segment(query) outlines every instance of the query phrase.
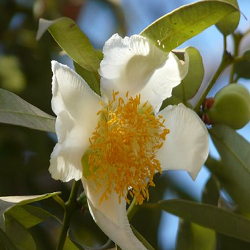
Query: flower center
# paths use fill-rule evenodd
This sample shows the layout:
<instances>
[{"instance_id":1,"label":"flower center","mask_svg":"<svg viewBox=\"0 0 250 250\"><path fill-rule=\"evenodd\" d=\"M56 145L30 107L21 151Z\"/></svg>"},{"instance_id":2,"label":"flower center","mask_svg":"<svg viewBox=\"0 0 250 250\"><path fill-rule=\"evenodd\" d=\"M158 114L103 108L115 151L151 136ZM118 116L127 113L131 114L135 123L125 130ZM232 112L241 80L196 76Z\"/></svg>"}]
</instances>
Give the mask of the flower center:
<instances>
[{"instance_id":1,"label":"flower center","mask_svg":"<svg viewBox=\"0 0 250 250\"><path fill-rule=\"evenodd\" d=\"M135 197L137 203L142 204L144 199L149 199L148 186L154 186L153 177L156 171L161 172L160 162L156 158L156 153L162 146L166 136L170 131L165 128L162 116L155 117L152 106L147 102L143 104L140 103L140 95L134 97L129 97L127 93L125 102L121 97L118 97L119 92L113 92L113 100L109 101L108 105L97 113L101 117L90 141L90 148L88 158L88 162L90 166L90 177L97 184L98 188L106 187L100 199L100 204L104 199L108 199L109 194L114 190L119 196L119 201L121 201L121 197L125 197L126 201L130 202L127 197L128 191L131 197Z\"/></svg>"}]
</instances>

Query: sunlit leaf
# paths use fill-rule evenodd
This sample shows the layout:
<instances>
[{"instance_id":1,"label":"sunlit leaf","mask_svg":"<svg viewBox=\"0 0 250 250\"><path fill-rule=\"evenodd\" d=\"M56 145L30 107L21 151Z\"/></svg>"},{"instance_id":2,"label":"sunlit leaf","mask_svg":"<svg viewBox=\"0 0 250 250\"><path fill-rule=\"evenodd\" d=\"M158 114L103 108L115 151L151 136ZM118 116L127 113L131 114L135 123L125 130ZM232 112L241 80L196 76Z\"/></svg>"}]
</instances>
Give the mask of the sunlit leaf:
<instances>
[{"instance_id":1,"label":"sunlit leaf","mask_svg":"<svg viewBox=\"0 0 250 250\"><path fill-rule=\"evenodd\" d=\"M198 91L201 84L203 80L204 74L204 68L202 58L199 52L196 48L192 47L187 47L187 48L180 50L173 51L179 58L181 60L185 60L185 64L186 62L189 66L188 67L188 72L186 76L178 86L173 89L172 93L172 97L165 100L163 106L164 108L168 105L175 105L182 102L183 103L187 104L187 101L193 98Z\"/></svg>"},{"instance_id":2,"label":"sunlit leaf","mask_svg":"<svg viewBox=\"0 0 250 250\"><path fill-rule=\"evenodd\" d=\"M34 129L44 131L51 132L55 133L55 118L49 115L32 105L22 99L18 96L6 90L0 89L0 122L10 124L17 125Z\"/></svg>"},{"instance_id":3,"label":"sunlit leaf","mask_svg":"<svg viewBox=\"0 0 250 250\"><path fill-rule=\"evenodd\" d=\"M157 20L140 33L142 35L148 38L157 46L163 50L167 52L172 50L180 45L184 42L198 34L207 28L216 23L226 16L238 10L232 5L222 1L214 1L201 1L187 5L183 6L171 12Z\"/></svg>"},{"instance_id":4,"label":"sunlit leaf","mask_svg":"<svg viewBox=\"0 0 250 250\"><path fill-rule=\"evenodd\" d=\"M71 59L80 65L80 66L89 71L94 72L98 69L100 64L100 60L98 56L87 37L80 29L72 19L66 17L62 17L53 21L46 20L41 18L39 22L39 27L37 35L38 40L47 29L48 29L51 34L55 40L59 45L68 55Z\"/></svg>"},{"instance_id":5,"label":"sunlit leaf","mask_svg":"<svg viewBox=\"0 0 250 250\"><path fill-rule=\"evenodd\" d=\"M220 31L220 32L226 36L234 32L235 30L238 26L240 19L240 12L238 11L239 12L235 12L227 16L217 23L216 26ZM237 0L224 0L224 1L229 3L233 5L237 8L239 8L239 6Z\"/></svg>"},{"instance_id":6,"label":"sunlit leaf","mask_svg":"<svg viewBox=\"0 0 250 250\"><path fill-rule=\"evenodd\" d=\"M215 250L216 248L216 235L215 231L198 225L197 224L188 222L181 219L180 218L178 233L177 243L176 250L184 250L182 249L189 250Z\"/></svg>"},{"instance_id":7,"label":"sunlit leaf","mask_svg":"<svg viewBox=\"0 0 250 250\"><path fill-rule=\"evenodd\" d=\"M222 181L222 184L228 192L240 207L240 209L246 210L250 212L250 172L250 144L241 136L234 130L224 125L216 125L210 130L210 134L212 138L214 143L218 150L221 156L222 164L219 165L219 167L213 168L214 172L219 176Z\"/></svg>"},{"instance_id":8,"label":"sunlit leaf","mask_svg":"<svg viewBox=\"0 0 250 250\"><path fill-rule=\"evenodd\" d=\"M218 208L217 207L205 204L201 204L194 202L183 200L176 199L174 200L170 200L162 201L158 203L154 204L146 204L145 207L156 209L161 209L165 211L173 214L182 218L186 220L214 230L220 233L242 240L250 242L250 221L244 217L226 210Z\"/></svg>"}]
</instances>

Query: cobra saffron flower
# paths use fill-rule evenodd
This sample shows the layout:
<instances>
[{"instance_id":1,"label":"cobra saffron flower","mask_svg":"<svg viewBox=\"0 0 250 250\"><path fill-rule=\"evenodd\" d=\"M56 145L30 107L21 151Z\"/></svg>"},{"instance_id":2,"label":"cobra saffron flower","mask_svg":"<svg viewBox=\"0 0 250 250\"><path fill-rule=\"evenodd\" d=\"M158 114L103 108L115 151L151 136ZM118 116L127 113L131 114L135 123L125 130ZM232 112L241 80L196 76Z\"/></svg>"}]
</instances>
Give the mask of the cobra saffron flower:
<instances>
[{"instance_id":1,"label":"cobra saffron flower","mask_svg":"<svg viewBox=\"0 0 250 250\"><path fill-rule=\"evenodd\" d=\"M83 184L92 216L100 228L118 245L125 250L146 249L143 245L134 235L130 227L126 213L126 203L131 201L127 198L128 193L140 204L149 199L148 186L154 186L153 177L155 173L170 169L186 170L194 180L208 155L208 136L207 129L195 112L181 104L176 106L169 106L159 112L163 101L170 96L174 87L178 85L187 73L187 64L183 64L172 52L167 55L143 37L136 35L124 39L115 34L105 44L103 51L104 57L101 63L99 72L101 77L101 96L94 93L83 79L76 73L66 66L53 61L52 66L53 75L52 88L52 109L57 116L56 123L56 132L59 140L52 152L50 170L53 178L65 181L82 179Z\"/></svg>"}]
</instances>

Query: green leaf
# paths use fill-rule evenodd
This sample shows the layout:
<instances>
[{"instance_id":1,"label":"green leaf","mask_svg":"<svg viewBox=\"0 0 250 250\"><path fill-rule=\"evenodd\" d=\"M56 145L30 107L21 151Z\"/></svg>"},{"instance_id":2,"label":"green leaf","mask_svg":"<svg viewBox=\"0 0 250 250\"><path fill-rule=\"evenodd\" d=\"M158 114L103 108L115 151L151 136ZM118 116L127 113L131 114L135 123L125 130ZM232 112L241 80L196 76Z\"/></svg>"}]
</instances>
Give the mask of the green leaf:
<instances>
[{"instance_id":1,"label":"green leaf","mask_svg":"<svg viewBox=\"0 0 250 250\"><path fill-rule=\"evenodd\" d=\"M31 235L29 231L24 228L20 223L11 217L7 216L6 217L5 219L6 223L6 227L5 231L8 236L19 250L32 250L36 249L36 245L34 240Z\"/></svg>"},{"instance_id":2,"label":"green leaf","mask_svg":"<svg viewBox=\"0 0 250 250\"><path fill-rule=\"evenodd\" d=\"M185 200L173 199L175 200L170 200L162 201L158 203L154 204L147 204L143 206L149 208L161 209L167 212L171 213L184 219L214 230L220 233L242 240L250 242L250 220L245 218L244 217L226 210L218 208L217 207L205 204L201 204Z\"/></svg>"},{"instance_id":3,"label":"green leaf","mask_svg":"<svg viewBox=\"0 0 250 250\"><path fill-rule=\"evenodd\" d=\"M222 164L218 167L213 169L222 181L222 185L225 187L228 192L240 207L240 209L250 212L250 191L250 144L246 140L235 131L229 127L222 125L216 125L210 130L210 134L215 145L221 157Z\"/></svg>"},{"instance_id":4,"label":"green leaf","mask_svg":"<svg viewBox=\"0 0 250 250\"><path fill-rule=\"evenodd\" d=\"M82 248L79 248L70 240L68 236L67 235L63 250L78 250Z\"/></svg>"},{"instance_id":5,"label":"green leaf","mask_svg":"<svg viewBox=\"0 0 250 250\"><path fill-rule=\"evenodd\" d=\"M217 1L202 1L183 6L162 17L154 22L141 32L141 35L146 37L150 39L154 44L164 51L168 52L182 44L184 42L200 33L207 28L216 23L226 16L239 10L232 5L222 1Z\"/></svg>"},{"instance_id":6,"label":"green leaf","mask_svg":"<svg viewBox=\"0 0 250 250\"><path fill-rule=\"evenodd\" d=\"M155 250L147 241L132 225L131 227L134 234L143 244L146 248L146 249L151 250Z\"/></svg>"},{"instance_id":7,"label":"green leaf","mask_svg":"<svg viewBox=\"0 0 250 250\"><path fill-rule=\"evenodd\" d=\"M63 17L52 21L41 19L40 18L38 31L37 35L37 39L39 39L47 29L48 29L51 34L60 47L67 53L70 58L82 67L87 70L91 72L96 72L100 65L100 59L95 51L86 35L83 33L72 19L66 17Z\"/></svg>"},{"instance_id":8,"label":"green leaf","mask_svg":"<svg viewBox=\"0 0 250 250\"><path fill-rule=\"evenodd\" d=\"M28 103L22 99L18 96L6 90L0 89L0 122L10 124L17 125L43 131L51 132L55 133L55 118L49 115L32 105Z\"/></svg>"},{"instance_id":9,"label":"green leaf","mask_svg":"<svg viewBox=\"0 0 250 250\"><path fill-rule=\"evenodd\" d=\"M83 68L78 64L75 61L74 63L75 71L84 79L93 91L99 95L101 95L100 90L100 78L97 72L96 73L92 72L89 71Z\"/></svg>"},{"instance_id":10,"label":"green leaf","mask_svg":"<svg viewBox=\"0 0 250 250\"><path fill-rule=\"evenodd\" d=\"M235 72L237 76L237 78L241 78L250 79L250 69L249 71L250 65L250 52L248 51L243 55L244 59L239 61L235 63Z\"/></svg>"},{"instance_id":11,"label":"green leaf","mask_svg":"<svg viewBox=\"0 0 250 250\"><path fill-rule=\"evenodd\" d=\"M4 214L6 218L6 216L11 217L20 223L24 228L28 229L40 223L49 218L55 218L56 220L60 222L55 216L50 213L39 207L34 206L30 205L21 205L23 206L18 205L20 206L15 206L7 210Z\"/></svg>"},{"instance_id":12,"label":"green leaf","mask_svg":"<svg viewBox=\"0 0 250 250\"><path fill-rule=\"evenodd\" d=\"M220 185L218 180L215 176L211 176L207 182L203 190L202 201L202 203L210 204L211 205L218 206L218 202L220 197Z\"/></svg>"},{"instance_id":13,"label":"green leaf","mask_svg":"<svg viewBox=\"0 0 250 250\"><path fill-rule=\"evenodd\" d=\"M69 239L80 249L98 249L107 244L108 239L107 237L96 224L88 211L84 211L84 213L80 212L82 211L77 210L77 211L73 213L71 220L70 227L68 233Z\"/></svg>"},{"instance_id":14,"label":"green leaf","mask_svg":"<svg viewBox=\"0 0 250 250\"><path fill-rule=\"evenodd\" d=\"M217 234L217 238L219 243L220 249L231 250L238 250L236 249L243 250L249 250L250 248L250 243L245 241L243 241L230 237L221 234Z\"/></svg>"},{"instance_id":15,"label":"green leaf","mask_svg":"<svg viewBox=\"0 0 250 250\"><path fill-rule=\"evenodd\" d=\"M59 195L61 193L59 192L55 192L53 193L40 195L26 196L12 196L0 197L0 228L4 229L5 228L4 221L4 216L3 218L4 213L13 208L14 207L24 205L35 202L50 198L51 197L55 197Z\"/></svg>"},{"instance_id":16,"label":"green leaf","mask_svg":"<svg viewBox=\"0 0 250 250\"><path fill-rule=\"evenodd\" d=\"M216 26L222 34L226 36L234 32L236 28L237 28L240 20L240 12L238 11L227 16L217 23ZM233 5L237 8L239 8L239 6L237 0L224 0L224 1L229 3Z\"/></svg>"},{"instance_id":17,"label":"green leaf","mask_svg":"<svg viewBox=\"0 0 250 250\"><path fill-rule=\"evenodd\" d=\"M215 250L216 248L216 235L215 231L198 225L197 224L188 222L181 219L179 221L178 237L177 240L177 245L176 250L184 250L182 249L189 250Z\"/></svg>"},{"instance_id":18,"label":"green leaf","mask_svg":"<svg viewBox=\"0 0 250 250\"><path fill-rule=\"evenodd\" d=\"M245 51L243 55L244 59L246 59L249 63L250 61L250 50L246 50L248 51Z\"/></svg>"},{"instance_id":19,"label":"green leaf","mask_svg":"<svg viewBox=\"0 0 250 250\"><path fill-rule=\"evenodd\" d=\"M4 231L2 231L1 227L0 230L0 248L6 250L17 250L17 249L10 239Z\"/></svg>"},{"instance_id":20,"label":"green leaf","mask_svg":"<svg viewBox=\"0 0 250 250\"><path fill-rule=\"evenodd\" d=\"M173 51L179 58L181 60L185 60L185 63L188 63L188 72L186 76L178 86L174 88L172 93L172 97L165 100L163 106L164 104L163 108L169 105L175 105L179 103L182 103L187 104L187 101L193 98L198 91L201 84L203 80L204 74L204 68L202 58L199 52L196 48L192 47L188 47L186 48L181 50L177 50Z\"/></svg>"}]
</instances>

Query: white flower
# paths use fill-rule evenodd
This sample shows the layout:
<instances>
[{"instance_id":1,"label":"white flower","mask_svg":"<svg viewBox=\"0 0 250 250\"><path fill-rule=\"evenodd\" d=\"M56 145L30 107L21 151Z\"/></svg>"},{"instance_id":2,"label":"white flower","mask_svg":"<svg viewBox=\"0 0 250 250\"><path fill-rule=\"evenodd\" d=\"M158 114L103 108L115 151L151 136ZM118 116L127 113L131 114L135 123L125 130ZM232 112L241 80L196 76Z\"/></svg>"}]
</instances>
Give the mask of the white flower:
<instances>
[{"instance_id":1,"label":"white flower","mask_svg":"<svg viewBox=\"0 0 250 250\"><path fill-rule=\"evenodd\" d=\"M56 130L58 141L51 156L50 172L53 178L65 181L81 179L87 196L90 210L94 219L101 229L117 244L123 249L129 250L146 249L132 232L126 214L127 192L136 197L138 203L142 203L144 199L148 199L147 184L153 185L153 174L158 171L173 169L188 171L192 178L195 179L208 154L208 134L206 128L194 111L182 105L174 106L169 106L159 112L163 100L171 96L172 89L179 84L186 74L187 66L181 63L172 52L167 55L143 37L136 35L122 39L117 35L113 35L106 43L103 50L104 58L101 63L99 72L101 76L101 97L94 93L80 76L69 68L54 61L52 63L53 78L52 87L53 96L52 101L52 109L57 116L56 125Z\"/></svg>"}]
</instances>

